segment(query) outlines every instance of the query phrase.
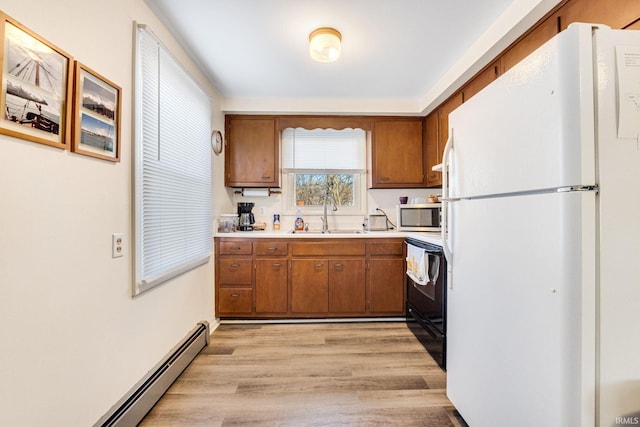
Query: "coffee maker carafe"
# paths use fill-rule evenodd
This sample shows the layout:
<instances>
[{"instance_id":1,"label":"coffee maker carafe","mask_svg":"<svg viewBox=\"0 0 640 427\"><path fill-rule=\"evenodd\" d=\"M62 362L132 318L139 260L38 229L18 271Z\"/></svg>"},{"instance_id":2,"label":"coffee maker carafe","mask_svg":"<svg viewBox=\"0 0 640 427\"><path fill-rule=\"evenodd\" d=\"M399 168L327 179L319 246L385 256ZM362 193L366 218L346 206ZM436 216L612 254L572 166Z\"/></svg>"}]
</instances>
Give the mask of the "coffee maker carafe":
<instances>
[{"instance_id":1,"label":"coffee maker carafe","mask_svg":"<svg viewBox=\"0 0 640 427\"><path fill-rule=\"evenodd\" d=\"M250 202L242 202L237 204L238 208L239 224L239 231L252 231L255 220L254 214L252 212L253 206L254 208L254 203Z\"/></svg>"}]
</instances>

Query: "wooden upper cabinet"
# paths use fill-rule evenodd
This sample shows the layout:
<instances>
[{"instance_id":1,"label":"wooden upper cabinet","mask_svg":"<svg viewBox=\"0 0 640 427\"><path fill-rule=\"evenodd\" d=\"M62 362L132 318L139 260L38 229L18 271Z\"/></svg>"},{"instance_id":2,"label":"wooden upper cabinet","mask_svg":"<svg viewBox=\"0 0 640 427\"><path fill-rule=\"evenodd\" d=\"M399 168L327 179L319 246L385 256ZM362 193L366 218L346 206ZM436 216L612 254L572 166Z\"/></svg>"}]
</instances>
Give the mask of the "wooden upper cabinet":
<instances>
[{"instance_id":1,"label":"wooden upper cabinet","mask_svg":"<svg viewBox=\"0 0 640 427\"><path fill-rule=\"evenodd\" d=\"M463 103L463 96L461 91L459 91L445 102L438 111L439 120L438 125L439 154L441 157L449 136L449 114Z\"/></svg>"},{"instance_id":2,"label":"wooden upper cabinet","mask_svg":"<svg viewBox=\"0 0 640 427\"><path fill-rule=\"evenodd\" d=\"M233 187L280 187L279 157L279 143L277 119L273 118L226 116L226 125L225 176L225 185Z\"/></svg>"},{"instance_id":3,"label":"wooden upper cabinet","mask_svg":"<svg viewBox=\"0 0 640 427\"><path fill-rule=\"evenodd\" d=\"M425 186L425 154L422 131L423 118L412 118L408 119L379 119L375 121L372 138L371 155L371 165L370 188L412 188Z\"/></svg>"},{"instance_id":4,"label":"wooden upper cabinet","mask_svg":"<svg viewBox=\"0 0 640 427\"><path fill-rule=\"evenodd\" d=\"M506 51L501 57L502 72L504 73L526 57L543 44L559 33L559 14L553 14L546 19L520 40Z\"/></svg>"},{"instance_id":5,"label":"wooden upper cabinet","mask_svg":"<svg viewBox=\"0 0 640 427\"><path fill-rule=\"evenodd\" d=\"M463 87L463 102L467 101L476 94L499 77L501 69L501 61L498 59L489 65L489 66L479 73Z\"/></svg>"},{"instance_id":6,"label":"wooden upper cabinet","mask_svg":"<svg viewBox=\"0 0 640 427\"><path fill-rule=\"evenodd\" d=\"M603 0L599 1L591 0L571 0L561 9L562 17L562 30L566 29L571 23L578 22L583 22L604 24L614 29L618 29L627 28L640 18L640 0Z\"/></svg>"},{"instance_id":7,"label":"wooden upper cabinet","mask_svg":"<svg viewBox=\"0 0 640 427\"><path fill-rule=\"evenodd\" d=\"M427 166L426 171L427 175L426 182L427 187L433 187L442 185L442 173L432 171L432 167L438 164L442 161L442 152L438 138L438 121L439 119L437 111L425 117L424 135L426 151L426 162Z\"/></svg>"}]
</instances>

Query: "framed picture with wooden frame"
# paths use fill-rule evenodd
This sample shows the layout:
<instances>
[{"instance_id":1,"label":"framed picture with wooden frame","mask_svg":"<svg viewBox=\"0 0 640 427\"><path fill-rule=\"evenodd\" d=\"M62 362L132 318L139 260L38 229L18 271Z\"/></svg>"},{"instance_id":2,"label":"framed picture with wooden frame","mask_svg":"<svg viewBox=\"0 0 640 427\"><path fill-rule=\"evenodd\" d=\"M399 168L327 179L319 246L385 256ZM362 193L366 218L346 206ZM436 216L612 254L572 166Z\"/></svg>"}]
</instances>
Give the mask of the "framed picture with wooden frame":
<instances>
[{"instance_id":1,"label":"framed picture with wooden frame","mask_svg":"<svg viewBox=\"0 0 640 427\"><path fill-rule=\"evenodd\" d=\"M0 46L0 62L3 66L0 99L0 133L27 140L63 149L69 146L71 123L71 100L73 80L73 57L0 11L0 35L2 39Z\"/></svg>"},{"instance_id":2,"label":"framed picture with wooden frame","mask_svg":"<svg viewBox=\"0 0 640 427\"><path fill-rule=\"evenodd\" d=\"M120 162L120 125L121 103L121 88L96 72L76 60L75 65L75 76L73 110L73 128L72 151L80 154L116 162Z\"/></svg>"}]
</instances>

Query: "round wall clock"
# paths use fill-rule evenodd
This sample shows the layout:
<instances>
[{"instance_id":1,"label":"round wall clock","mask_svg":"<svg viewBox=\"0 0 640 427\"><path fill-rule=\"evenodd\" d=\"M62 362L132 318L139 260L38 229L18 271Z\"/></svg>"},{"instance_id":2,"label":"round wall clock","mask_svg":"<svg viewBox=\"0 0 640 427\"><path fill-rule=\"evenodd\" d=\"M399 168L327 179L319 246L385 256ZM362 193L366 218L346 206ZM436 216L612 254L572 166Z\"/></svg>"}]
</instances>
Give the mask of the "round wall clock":
<instances>
[{"instance_id":1,"label":"round wall clock","mask_svg":"<svg viewBox=\"0 0 640 427\"><path fill-rule=\"evenodd\" d=\"M218 155L222 152L223 148L223 137L221 131L217 130L213 130L211 137L211 145L213 152L217 155Z\"/></svg>"}]
</instances>

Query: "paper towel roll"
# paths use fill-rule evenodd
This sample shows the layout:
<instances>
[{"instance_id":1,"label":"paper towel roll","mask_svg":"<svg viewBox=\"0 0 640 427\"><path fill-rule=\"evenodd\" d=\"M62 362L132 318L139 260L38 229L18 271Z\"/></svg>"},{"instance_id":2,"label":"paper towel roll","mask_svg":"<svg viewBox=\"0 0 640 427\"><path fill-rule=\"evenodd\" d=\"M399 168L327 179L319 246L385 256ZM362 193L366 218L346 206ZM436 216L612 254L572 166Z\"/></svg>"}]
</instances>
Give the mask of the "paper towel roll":
<instances>
[{"instance_id":1,"label":"paper towel roll","mask_svg":"<svg viewBox=\"0 0 640 427\"><path fill-rule=\"evenodd\" d=\"M267 189L244 189L242 195L248 197L268 197L269 195L269 190Z\"/></svg>"}]
</instances>

